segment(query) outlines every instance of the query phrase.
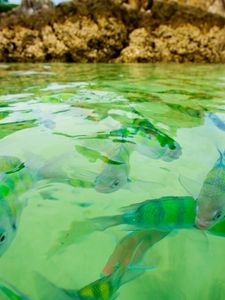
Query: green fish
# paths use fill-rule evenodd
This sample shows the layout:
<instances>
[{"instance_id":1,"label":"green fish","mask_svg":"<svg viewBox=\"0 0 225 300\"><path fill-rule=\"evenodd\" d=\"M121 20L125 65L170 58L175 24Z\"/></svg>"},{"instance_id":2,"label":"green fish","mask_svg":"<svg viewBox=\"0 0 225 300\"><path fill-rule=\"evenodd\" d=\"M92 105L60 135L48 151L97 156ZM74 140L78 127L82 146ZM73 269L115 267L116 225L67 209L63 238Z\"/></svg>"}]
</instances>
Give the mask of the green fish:
<instances>
[{"instance_id":1,"label":"green fish","mask_svg":"<svg viewBox=\"0 0 225 300\"><path fill-rule=\"evenodd\" d=\"M179 158L182 152L181 146L173 139L163 132L155 127L152 123L141 114L132 107L132 112L138 116L135 118L124 127L107 132L99 132L94 136L75 135L75 136L58 132L55 132L54 134L66 136L67 137L85 140L100 139L110 139L116 142L128 142L136 146L136 150L142 154L151 158L156 159L161 159L168 162Z\"/></svg>"},{"instance_id":2,"label":"green fish","mask_svg":"<svg viewBox=\"0 0 225 300\"><path fill-rule=\"evenodd\" d=\"M33 183L33 179L30 173L23 163L18 161L19 163L17 168L14 163L15 162L14 158L8 157L4 165L4 169L8 171L4 173L0 173L0 256L7 250L15 236L17 227L22 210L25 204L19 197L32 187ZM9 168L11 161L12 163L12 169Z\"/></svg>"},{"instance_id":3,"label":"green fish","mask_svg":"<svg viewBox=\"0 0 225 300\"><path fill-rule=\"evenodd\" d=\"M169 234L170 232L154 230L141 230L139 231L135 231L127 235L119 241L114 250L112 254L108 260L103 270L103 274L107 276L112 273L116 266L121 264L125 267L130 268L140 262L144 255L147 250Z\"/></svg>"},{"instance_id":4,"label":"green fish","mask_svg":"<svg viewBox=\"0 0 225 300\"><path fill-rule=\"evenodd\" d=\"M17 157L9 156L0 156L0 173L6 173L8 174L13 173L18 171L24 167L24 163L20 161Z\"/></svg>"},{"instance_id":5,"label":"green fish","mask_svg":"<svg viewBox=\"0 0 225 300\"><path fill-rule=\"evenodd\" d=\"M96 229L100 230L104 230L112 226L126 224L136 229L154 229L161 230L170 231L174 229L191 229L195 228L197 203L195 199L191 197L187 196L182 197L170 196L149 200L129 206L123 209L123 214L109 217L101 217L93 219L94 225ZM217 235L225 236L225 220L221 219L220 224L215 223L207 232Z\"/></svg>"},{"instance_id":6,"label":"green fish","mask_svg":"<svg viewBox=\"0 0 225 300\"><path fill-rule=\"evenodd\" d=\"M166 236L170 232L163 232L151 230L140 231L131 233L120 241L103 270L103 277L78 290L68 290L57 287L51 283L42 276L37 273L37 279L39 299L43 300L47 299L76 300L112 300L117 297L119 288L124 284L140 275L147 270L152 270L152 267L148 267L140 265L139 264L142 260L147 250Z\"/></svg>"},{"instance_id":7,"label":"green fish","mask_svg":"<svg viewBox=\"0 0 225 300\"><path fill-rule=\"evenodd\" d=\"M156 159L161 159L168 162L179 158L181 154L181 146L174 140L166 134L160 130L153 126L153 124L147 119L143 118L135 118L131 126L136 132L134 138L137 145L136 148L140 153L151 158Z\"/></svg>"},{"instance_id":8,"label":"green fish","mask_svg":"<svg viewBox=\"0 0 225 300\"><path fill-rule=\"evenodd\" d=\"M121 214L112 216L99 217L83 221L73 221L68 230L63 230L55 243L48 252L48 256L58 254L64 251L69 246L82 240L86 236L96 231L103 231L110 227L121 225L128 225L128 230L149 230L151 229L163 231L170 231L178 229L192 229L196 228L195 222L196 212L196 200L189 196L177 197L179 196L167 196L156 199L147 200L141 203L134 204L123 209ZM215 235L225 236L225 220L210 229L208 232Z\"/></svg>"},{"instance_id":9,"label":"green fish","mask_svg":"<svg viewBox=\"0 0 225 300\"><path fill-rule=\"evenodd\" d=\"M197 196L196 218L195 222L197 227L201 229L205 229L210 228L214 225L222 221L225 217L225 152L219 152L219 157L214 166L207 175L206 179L204 181L198 197Z\"/></svg>"},{"instance_id":10,"label":"green fish","mask_svg":"<svg viewBox=\"0 0 225 300\"><path fill-rule=\"evenodd\" d=\"M183 228L194 228L195 215L196 201L192 197L186 196L182 197L170 196L167 196L156 199L147 200L141 203L133 204L129 206L122 209L123 213L118 215L106 217L102 217L96 218L92 220L96 225L99 230L103 230L109 227L124 224L126 224L136 229L153 229L169 231L174 229Z\"/></svg>"},{"instance_id":11,"label":"green fish","mask_svg":"<svg viewBox=\"0 0 225 300\"><path fill-rule=\"evenodd\" d=\"M4 282L0 282L0 291L8 298L6 299L13 300L28 300L31 299L19 291L14 287L10 284Z\"/></svg>"},{"instance_id":12,"label":"green fish","mask_svg":"<svg viewBox=\"0 0 225 300\"><path fill-rule=\"evenodd\" d=\"M95 190L102 193L110 193L114 192L118 190L124 186L130 181L129 176L130 168L129 164L130 152L129 148L127 147L125 143L121 143L110 158L105 164L103 169L100 174L96 176L94 183Z\"/></svg>"},{"instance_id":13,"label":"green fish","mask_svg":"<svg viewBox=\"0 0 225 300\"><path fill-rule=\"evenodd\" d=\"M40 300L54 300L58 299L63 300L112 300L116 298L116 294L122 283L122 276L124 275L124 271L122 267L118 266L113 273L107 276L103 276L103 277L91 283L84 287L79 290L69 290L58 287L46 279L46 278L39 274L36 274L36 279L37 293Z\"/></svg>"}]
</instances>

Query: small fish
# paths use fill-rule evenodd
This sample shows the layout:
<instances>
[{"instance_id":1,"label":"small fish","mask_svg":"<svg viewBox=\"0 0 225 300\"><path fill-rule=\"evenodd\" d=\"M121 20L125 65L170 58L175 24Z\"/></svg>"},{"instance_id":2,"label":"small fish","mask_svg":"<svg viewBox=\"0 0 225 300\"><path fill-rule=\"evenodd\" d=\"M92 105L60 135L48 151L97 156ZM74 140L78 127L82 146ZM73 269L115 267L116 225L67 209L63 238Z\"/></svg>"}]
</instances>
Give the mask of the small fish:
<instances>
[{"instance_id":1,"label":"small fish","mask_svg":"<svg viewBox=\"0 0 225 300\"><path fill-rule=\"evenodd\" d=\"M122 239L117 245L112 254L108 260L103 270L103 274L107 276L112 273L115 267L120 264L127 268L131 265L136 265L141 259L144 255L147 250L170 233L165 231L149 230L142 230L140 231L136 231L129 234Z\"/></svg>"},{"instance_id":2,"label":"small fish","mask_svg":"<svg viewBox=\"0 0 225 300\"><path fill-rule=\"evenodd\" d=\"M127 147L125 143L121 143L119 146L110 158L106 163L102 171L99 175L97 175L94 182L96 191L103 193L110 193L114 192L118 190L124 186L130 181L129 176L130 169L129 164L130 151L128 147Z\"/></svg>"},{"instance_id":3,"label":"small fish","mask_svg":"<svg viewBox=\"0 0 225 300\"><path fill-rule=\"evenodd\" d=\"M163 132L155 127L152 123L136 110L132 107L132 112L138 116L132 120L132 122L128 123L126 127L124 127L107 132L99 132L94 136L75 135L71 135L55 132L54 134L62 135L68 137L72 137L78 139L88 140L97 139L101 139L105 140L110 139L114 141L121 142L126 142L131 144L136 145L136 150L142 154L151 158L156 159L161 159L168 162L179 158L182 152L181 146L173 139Z\"/></svg>"},{"instance_id":4,"label":"small fish","mask_svg":"<svg viewBox=\"0 0 225 300\"><path fill-rule=\"evenodd\" d=\"M225 131L225 125L224 121L220 119L217 115L213 113L209 113L208 116L212 122L213 122L215 126L223 131Z\"/></svg>"},{"instance_id":5,"label":"small fish","mask_svg":"<svg viewBox=\"0 0 225 300\"><path fill-rule=\"evenodd\" d=\"M87 285L79 290L69 290L61 288L56 286L41 275L36 273L36 278L37 292L40 300L52 299L52 300L56 299L65 300L113 300L117 297L117 293L122 283L122 278L124 274L125 270L122 266L117 266L115 270L111 274L107 276L103 276L103 277Z\"/></svg>"},{"instance_id":6,"label":"small fish","mask_svg":"<svg viewBox=\"0 0 225 300\"><path fill-rule=\"evenodd\" d=\"M109 227L118 225L122 224L126 224L131 226L135 228L144 229L152 229L163 230L167 231L179 228L194 228L196 200L191 197L187 196L182 197L170 196L166 196L156 199L147 200L141 203L133 204L123 209L123 213L122 214L109 217L102 217L93 219L93 221L99 229L99 230L103 230Z\"/></svg>"},{"instance_id":7,"label":"small fish","mask_svg":"<svg viewBox=\"0 0 225 300\"><path fill-rule=\"evenodd\" d=\"M2 173L6 173L8 174L16 172L23 168L24 168L24 163L16 157L10 156L0 156L0 174Z\"/></svg>"},{"instance_id":8,"label":"small fish","mask_svg":"<svg viewBox=\"0 0 225 300\"><path fill-rule=\"evenodd\" d=\"M219 152L219 157L214 166L207 175L206 179L204 181L198 197L197 196L196 218L195 222L197 227L201 229L207 229L220 222L225 218L225 152Z\"/></svg>"},{"instance_id":9,"label":"small fish","mask_svg":"<svg viewBox=\"0 0 225 300\"><path fill-rule=\"evenodd\" d=\"M180 197L172 196L166 196L156 199L152 199L126 207L120 215L99 217L83 221L74 221L67 230L62 231L55 244L48 252L48 256L54 255L64 251L69 246L75 243L78 243L88 235L96 231L103 231L108 228L120 225L128 225L128 230L149 230L151 229L163 231L171 231L177 229L191 229L195 228L196 208L197 203L194 198L187 196ZM208 230L209 233L216 235L225 236L225 220L220 223L222 224L217 224Z\"/></svg>"},{"instance_id":10,"label":"small fish","mask_svg":"<svg viewBox=\"0 0 225 300\"><path fill-rule=\"evenodd\" d=\"M22 210L25 204L21 199L21 195L31 188L33 184L33 179L28 169L24 167L15 171L15 160L8 157L8 161L6 159L5 166L8 164L7 171L8 172L0 174L0 256L7 250L15 236L17 227ZM10 162L12 162L12 168L13 172L9 171ZM22 164L17 165L23 165Z\"/></svg>"},{"instance_id":11,"label":"small fish","mask_svg":"<svg viewBox=\"0 0 225 300\"><path fill-rule=\"evenodd\" d=\"M144 118L134 118L132 126L136 129L135 142L137 145L137 151L144 155L154 159L161 159L168 162L179 158L181 154L181 146L174 140L166 134L160 130L153 126L153 124L148 120Z\"/></svg>"},{"instance_id":12,"label":"small fish","mask_svg":"<svg viewBox=\"0 0 225 300\"><path fill-rule=\"evenodd\" d=\"M4 282L0 282L0 290L6 297L7 295L7 299L12 300L27 300L31 299L18 290L13 286L10 284Z\"/></svg>"}]
</instances>

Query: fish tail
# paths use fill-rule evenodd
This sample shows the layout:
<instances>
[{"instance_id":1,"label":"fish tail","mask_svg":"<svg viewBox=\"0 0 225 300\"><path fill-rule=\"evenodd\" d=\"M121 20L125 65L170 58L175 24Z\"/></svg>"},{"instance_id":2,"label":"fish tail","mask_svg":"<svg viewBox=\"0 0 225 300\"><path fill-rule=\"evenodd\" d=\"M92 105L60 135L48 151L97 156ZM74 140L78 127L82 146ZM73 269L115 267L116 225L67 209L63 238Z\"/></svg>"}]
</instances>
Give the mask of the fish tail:
<instances>
[{"instance_id":1,"label":"fish tail","mask_svg":"<svg viewBox=\"0 0 225 300\"><path fill-rule=\"evenodd\" d=\"M51 299L70 300L71 298L67 292L66 290L57 286L51 282L46 278L42 275L36 272L34 273L35 285L37 291L38 297L39 300L45 300L51 298ZM74 300L79 300L79 299L78 295L77 297L73 297Z\"/></svg>"},{"instance_id":2,"label":"fish tail","mask_svg":"<svg viewBox=\"0 0 225 300\"><path fill-rule=\"evenodd\" d=\"M103 231L110 227L116 226L122 224L123 222L123 220L122 215L116 215L114 216L109 216L99 217L91 219L95 225L96 230Z\"/></svg>"},{"instance_id":3,"label":"fish tail","mask_svg":"<svg viewBox=\"0 0 225 300\"><path fill-rule=\"evenodd\" d=\"M217 150L219 154L219 157L217 162L218 166L224 166L225 168L225 150L222 152L219 148L218 146L217 149Z\"/></svg>"}]
</instances>

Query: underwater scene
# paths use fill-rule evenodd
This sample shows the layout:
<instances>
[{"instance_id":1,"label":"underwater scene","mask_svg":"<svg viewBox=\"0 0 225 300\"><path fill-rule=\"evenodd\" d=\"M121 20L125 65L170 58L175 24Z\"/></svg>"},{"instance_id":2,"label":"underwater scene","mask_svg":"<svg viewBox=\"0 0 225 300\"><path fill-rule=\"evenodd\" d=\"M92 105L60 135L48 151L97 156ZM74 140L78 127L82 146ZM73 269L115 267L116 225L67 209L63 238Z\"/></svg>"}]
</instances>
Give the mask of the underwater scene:
<instances>
[{"instance_id":1,"label":"underwater scene","mask_svg":"<svg viewBox=\"0 0 225 300\"><path fill-rule=\"evenodd\" d=\"M225 262L224 258L225 234L225 70L223 65L129 64L125 65L97 64L13 64L0 64L0 300L115 300L203 300L222 300L225 296Z\"/></svg>"}]
</instances>

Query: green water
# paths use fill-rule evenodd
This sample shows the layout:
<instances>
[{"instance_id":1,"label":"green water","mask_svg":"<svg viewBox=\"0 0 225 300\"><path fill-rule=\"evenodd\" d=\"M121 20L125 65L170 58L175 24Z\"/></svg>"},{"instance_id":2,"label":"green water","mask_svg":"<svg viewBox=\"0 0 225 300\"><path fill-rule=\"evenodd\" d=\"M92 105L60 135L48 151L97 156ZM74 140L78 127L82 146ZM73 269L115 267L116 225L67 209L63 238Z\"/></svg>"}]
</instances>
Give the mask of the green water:
<instances>
[{"instance_id":1,"label":"green water","mask_svg":"<svg viewBox=\"0 0 225 300\"><path fill-rule=\"evenodd\" d=\"M34 273L39 272L58 286L76 290L98 279L105 264L120 239L128 233L125 228L115 227L86 236L57 254L48 254L62 230L66 230L74 220L84 221L92 217L116 214L121 207L149 199L170 195L183 196L188 192L180 185L179 176L184 175L196 182L199 189L206 175L213 166L218 157L217 149L225 149L225 132L216 126L209 117L209 113L213 113L225 122L225 70L223 65L96 65L52 64L39 65L25 64L1 64L0 69L0 155L11 155L28 162L33 173L45 166L45 171L54 181L42 180L28 194L28 201L22 213L15 238L9 248L0 258L0 278L35 300L39 298L39 292L36 287ZM147 270L141 275L123 285L119 290L118 300L157 299L223 300L225 293L225 263L224 256L225 238L210 235L199 230L177 230L150 249L145 255L145 264L158 266L153 270ZM133 107L156 127L177 141L183 150L179 158L171 161L150 158L135 150L131 151L129 162L129 182L116 192L106 193L99 192L90 185L78 184L74 187L56 178L76 177L83 182L92 182L105 166L102 160L83 155L78 150L80 145L90 148L110 156L115 150L115 143L110 139L83 139L76 136L93 137L98 133L126 127L133 119ZM0 300L10 299L1 294Z\"/></svg>"}]
</instances>

